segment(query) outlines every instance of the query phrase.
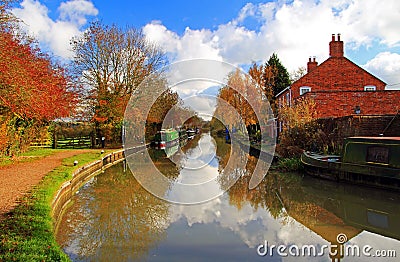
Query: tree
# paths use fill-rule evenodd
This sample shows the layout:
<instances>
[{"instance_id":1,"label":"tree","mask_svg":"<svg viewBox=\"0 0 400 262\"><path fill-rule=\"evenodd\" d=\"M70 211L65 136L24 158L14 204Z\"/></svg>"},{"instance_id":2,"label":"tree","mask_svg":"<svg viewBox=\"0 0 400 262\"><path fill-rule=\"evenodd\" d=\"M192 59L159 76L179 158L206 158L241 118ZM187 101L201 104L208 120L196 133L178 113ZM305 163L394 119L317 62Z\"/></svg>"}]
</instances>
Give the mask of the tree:
<instances>
[{"instance_id":1,"label":"tree","mask_svg":"<svg viewBox=\"0 0 400 262\"><path fill-rule=\"evenodd\" d=\"M248 72L249 74L253 79L259 86L263 91L264 96L267 98L271 105L274 103L275 99L274 94L273 87L275 84L276 68L272 66L264 65L259 65L259 66L255 63L253 63Z\"/></svg>"},{"instance_id":2,"label":"tree","mask_svg":"<svg viewBox=\"0 0 400 262\"><path fill-rule=\"evenodd\" d=\"M69 79L64 69L60 66L53 63L48 55L42 53L36 46L27 44L13 36L11 33L2 31L0 35L0 106L1 109L22 119L34 119L38 121L49 120L70 115L74 105L75 94L71 90Z\"/></svg>"},{"instance_id":3,"label":"tree","mask_svg":"<svg viewBox=\"0 0 400 262\"><path fill-rule=\"evenodd\" d=\"M291 72L290 77L291 84L292 83L296 81L306 74L307 73L307 69L303 66L300 67L296 70Z\"/></svg>"},{"instance_id":4,"label":"tree","mask_svg":"<svg viewBox=\"0 0 400 262\"><path fill-rule=\"evenodd\" d=\"M283 125L283 130L280 135L280 140L279 147L277 147L277 152L284 157L298 157L302 152L302 150L312 150L310 151L323 150L317 147L322 147L327 144L326 140L326 136L321 130L321 126L315 120L318 113L314 99L308 98L300 98L292 105L285 105L279 108L279 121L281 121Z\"/></svg>"},{"instance_id":5,"label":"tree","mask_svg":"<svg viewBox=\"0 0 400 262\"><path fill-rule=\"evenodd\" d=\"M15 26L15 22L17 22L17 20L14 15L10 12L10 5L17 1L15 0L1 0L0 3L0 25L2 29L6 28L4 27Z\"/></svg>"},{"instance_id":6,"label":"tree","mask_svg":"<svg viewBox=\"0 0 400 262\"><path fill-rule=\"evenodd\" d=\"M279 59L277 55L278 54L273 53L270 57L268 61L266 62L266 66L270 66L276 69L275 73L274 78L273 86L272 87L274 96L275 96L291 84L289 74L287 70L283 65Z\"/></svg>"},{"instance_id":7,"label":"tree","mask_svg":"<svg viewBox=\"0 0 400 262\"><path fill-rule=\"evenodd\" d=\"M82 36L73 38L71 42L72 48L75 53L72 64L78 81L83 81L84 86L88 89L87 99L88 99L93 116L93 120L98 128L103 124L107 124L116 125L121 123L123 118L125 108L131 95L142 81L148 76L152 74L156 74L166 63L166 59L164 53L155 45L147 41L141 30L129 27L123 29L119 28L115 25L108 26L98 22L92 22L87 30Z\"/></svg>"},{"instance_id":8,"label":"tree","mask_svg":"<svg viewBox=\"0 0 400 262\"><path fill-rule=\"evenodd\" d=\"M74 111L76 100L76 94L66 70L56 63L48 54L44 54L38 47L36 41L22 33L19 29L18 21L12 16L7 8L11 1L5 1L0 4L0 124L1 141L0 146L0 154L13 155L24 150L37 135L40 128L46 125L48 121L61 117L69 116Z\"/></svg>"},{"instance_id":9,"label":"tree","mask_svg":"<svg viewBox=\"0 0 400 262\"><path fill-rule=\"evenodd\" d=\"M225 124L234 125L235 127L244 128L239 126L235 114L228 105L232 106L240 116L246 126L258 123L257 117L255 111L260 106L261 98L260 90L257 87L249 75L244 75L238 70L229 75L228 78L227 85L221 89L218 97L227 103L227 104L222 103L222 101L218 101L217 109L215 114L224 118L223 120Z\"/></svg>"}]
</instances>

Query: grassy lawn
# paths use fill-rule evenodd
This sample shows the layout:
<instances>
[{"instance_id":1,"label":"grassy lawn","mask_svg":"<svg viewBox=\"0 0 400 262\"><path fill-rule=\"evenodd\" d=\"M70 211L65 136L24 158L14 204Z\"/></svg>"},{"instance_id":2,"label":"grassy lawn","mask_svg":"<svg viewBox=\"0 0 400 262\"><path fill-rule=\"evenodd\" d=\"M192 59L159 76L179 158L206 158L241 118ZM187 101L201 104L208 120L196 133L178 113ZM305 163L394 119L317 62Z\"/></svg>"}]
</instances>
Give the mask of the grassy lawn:
<instances>
[{"instance_id":1,"label":"grassy lawn","mask_svg":"<svg viewBox=\"0 0 400 262\"><path fill-rule=\"evenodd\" d=\"M93 152L81 154L63 160L63 164L48 174L30 195L25 197L17 207L11 212L5 215L5 218L0 220L0 261L69 261L68 257L64 254L56 242L53 232L53 222L50 214L51 210L51 202L55 194L63 182L71 179L71 175L74 170L88 163L101 158L105 154L100 154L100 150L93 150ZM46 156L55 152L50 149L27 153L29 154ZM73 165L74 160L80 161L78 166Z\"/></svg>"},{"instance_id":2,"label":"grassy lawn","mask_svg":"<svg viewBox=\"0 0 400 262\"><path fill-rule=\"evenodd\" d=\"M54 154L56 152L60 152L64 150L62 150L47 148L32 147L26 152L22 153L19 155L12 158L10 157L0 157L0 167L2 166L6 166L17 163L22 162L28 162Z\"/></svg>"}]
</instances>

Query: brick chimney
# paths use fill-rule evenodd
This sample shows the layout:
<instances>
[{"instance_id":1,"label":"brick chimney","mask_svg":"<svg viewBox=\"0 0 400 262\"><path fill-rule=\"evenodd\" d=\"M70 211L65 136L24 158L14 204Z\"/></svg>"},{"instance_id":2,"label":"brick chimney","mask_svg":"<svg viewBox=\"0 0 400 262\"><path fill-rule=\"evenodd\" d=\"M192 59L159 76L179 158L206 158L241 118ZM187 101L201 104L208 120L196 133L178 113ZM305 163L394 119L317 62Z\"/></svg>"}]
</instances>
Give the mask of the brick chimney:
<instances>
[{"instance_id":1,"label":"brick chimney","mask_svg":"<svg viewBox=\"0 0 400 262\"><path fill-rule=\"evenodd\" d=\"M312 61L310 56L309 59L309 60L307 64L307 73L309 73L313 70L318 66L318 62L317 64L316 59L314 56Z\"/></svg>"},{"instance_id":2,"label":"brick chimney","mask_svg":"<svg viewBox=\"0 0 400 262\"><path fill-rule=\"evenodd\" d=\"M343 41L340 40L340 34L337 34L337 40L335 34L332 34L332 40L329 44L329 53L330 57L343 57L344 53L343 45Z\"/></svg>"}]
</instances>

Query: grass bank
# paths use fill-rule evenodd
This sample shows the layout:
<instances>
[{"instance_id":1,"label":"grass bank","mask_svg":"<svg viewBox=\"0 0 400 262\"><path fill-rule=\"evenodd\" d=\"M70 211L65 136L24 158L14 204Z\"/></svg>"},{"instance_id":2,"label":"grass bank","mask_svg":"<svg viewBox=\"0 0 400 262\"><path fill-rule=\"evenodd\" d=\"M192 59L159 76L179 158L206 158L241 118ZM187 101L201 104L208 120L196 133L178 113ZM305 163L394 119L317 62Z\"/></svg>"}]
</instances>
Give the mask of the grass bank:
<instances>
[{"instance_id":1,"label":"grass bank","mask_svg":"<svg viewBox=\"0 0 400 262\"><path fill-rule=\"evenodd\" d=\"M304 166L299 157L295 157L291 158L279 158L277 162L273 165L274 169L276 169L280 171L291 172L300 172L304 170Z\"/></svg>"},{"instance_id":2,"label":"grass bank","mask_svg":"<svg viewBox=\"0 0 400 262\"><path fill-rule=\"evenodd\" d=\"M61 152L62 150L53 149L49 148L30 148L29 150L25 152L13 157L5 156L0 157L0 167L14 164L23 162L27 162L36 160L53 154L56 152Z\"/></svg>"},{"instance_id":3,"label":"grass bank","mask_svg":"<svg viewBox=\"0 0 400 262\"><path fill-rule=\"evenodd\" d=\"M72 178L72 174L74 170L86 164L101 158L100 150L94 150L91 152L82 154L69 158L64 159L62 165L49 173L45 177L31 193L22 199L19 205L13 210L0 220L0 261L69 261L69 258L63 252L56 242L53 232L53 223L51 215L51 203L55 194L60 187L62 183ZM74 160L78 160L78 166L73 165Z\"/></svg>"}]
</instances>

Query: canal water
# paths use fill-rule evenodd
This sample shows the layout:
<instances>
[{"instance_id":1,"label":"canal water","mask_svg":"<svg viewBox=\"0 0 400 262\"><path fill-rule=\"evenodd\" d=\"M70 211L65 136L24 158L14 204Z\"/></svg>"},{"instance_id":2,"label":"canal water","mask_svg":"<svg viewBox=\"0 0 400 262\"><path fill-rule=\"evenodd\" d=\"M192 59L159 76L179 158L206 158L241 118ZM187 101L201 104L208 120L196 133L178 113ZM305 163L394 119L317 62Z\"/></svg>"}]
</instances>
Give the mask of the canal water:
<instances>
[{"instance_id":1,"label":"canal water","mask_svg":"<svg viewBox=\"0 0 400 262\"><path fill-rule=\"evenodd\" d=\"M134 174L121 162L95 177L80 189L60 221L56 236L58 242L72 261L331 261L333 257L344 261L399 261L394 256L400 257L400 197L398 193L338 183L312 178L300 174L280 173L271 169L258 187L250 190L248 184L257 163L263 165L263 158L226 143L223 139L203 132L168 159L164 151L149 149L153 164L170 180L169 186L159 189L169 196L176 194L177 198L188 197L191 192L175 192L178 183L201 183L211 181L212 190L220 189L221 194L203 203L194 205L176 204L161 199L146 191L137 181ZM187 173L188 169L198 165L199 157L208 160L199 173ZM228 161L239 162L246 160L246 165L241 168L226 169ZM143 169L132 171L144 175L147 169L145 163ZM228 189L231 179L238 180ZM265 169L270 165L265 163Z\"/></svg>"}]
</instances>

